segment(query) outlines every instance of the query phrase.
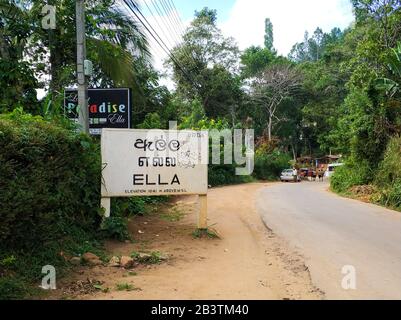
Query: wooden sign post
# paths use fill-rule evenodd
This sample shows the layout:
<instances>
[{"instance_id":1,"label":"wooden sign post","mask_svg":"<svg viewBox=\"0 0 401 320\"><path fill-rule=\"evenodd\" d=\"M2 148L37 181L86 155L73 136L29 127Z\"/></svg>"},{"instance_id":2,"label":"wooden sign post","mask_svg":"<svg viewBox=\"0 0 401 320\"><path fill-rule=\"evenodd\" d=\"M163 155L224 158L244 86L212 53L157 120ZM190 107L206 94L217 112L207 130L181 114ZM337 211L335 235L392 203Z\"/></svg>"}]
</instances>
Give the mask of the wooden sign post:
<instances>
[{"instance_id":1,"label":"wooden sign post","mask_svg":"<svg viewBox=\"0 0 401 320\"><path fill-rule=\"evenodd\" d=\"M208 228L207 217L207 195L199 195L200 208L198 216L198 229L206 229Z\"/></svg>"},{"instance_id":2,"label":"wooden sign post","mask_svg":"<svg viewBox=\"0 0 401 320\"><path fill-rule=\"evenodd\" d=\"M107 197L102 197L101 200L101 208L103 208L105 210L104 217L109 218L111 214L111 198Z\"/></svg>"}]
</instances>

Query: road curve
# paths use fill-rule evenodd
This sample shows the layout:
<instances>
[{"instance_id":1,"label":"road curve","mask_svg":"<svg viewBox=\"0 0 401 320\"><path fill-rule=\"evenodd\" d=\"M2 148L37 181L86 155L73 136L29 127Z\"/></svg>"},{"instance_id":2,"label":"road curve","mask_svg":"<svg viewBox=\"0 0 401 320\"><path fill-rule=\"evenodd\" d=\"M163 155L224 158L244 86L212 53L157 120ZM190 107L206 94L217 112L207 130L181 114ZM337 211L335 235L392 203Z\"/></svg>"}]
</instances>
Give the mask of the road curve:
<instances>
[{"instance_id":1,"label":"road curve","mask_svg":"<svg viewBox=\"0 0 401 320\"><path fill-rule=\"evenodd\" d=\"M279 183L268 186L260 190L257 199L257 207L266 225L278 235L284 238L304 256L314 284L326 293L326 299L401 299L401 213L386 209L378 206L340 197L328 191L328 184L319 182L303 182L298 184L290 183ZM342 288L343 277L352 275L352 268L343 266L353 266L355 270L356 289L347 289Z\"/></svg>"}]
</instances>

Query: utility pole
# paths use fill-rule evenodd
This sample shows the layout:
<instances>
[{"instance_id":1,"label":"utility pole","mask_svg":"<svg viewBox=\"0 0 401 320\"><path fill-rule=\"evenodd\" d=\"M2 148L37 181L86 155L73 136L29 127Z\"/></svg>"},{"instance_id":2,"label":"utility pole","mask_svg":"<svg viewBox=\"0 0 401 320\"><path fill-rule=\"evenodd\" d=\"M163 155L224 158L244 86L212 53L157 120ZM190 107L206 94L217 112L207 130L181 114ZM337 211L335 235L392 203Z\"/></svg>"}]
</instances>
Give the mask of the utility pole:
<instances>
[{"instance_id":1,"label":"utility pole","mask_svg":"<svg viewBox=\"0 0 401 320\"><path fill-rule=\"evenodd\" d=\"M82 132L89 134L89 123L88 100L88 87L84 69L84 65L86 57L85 24L85 0L76 0L76 22L77 44L77 71L78 93L78 105L79 113L78 117L79 123L81 127Z\"/></svg>"}]
</instances>

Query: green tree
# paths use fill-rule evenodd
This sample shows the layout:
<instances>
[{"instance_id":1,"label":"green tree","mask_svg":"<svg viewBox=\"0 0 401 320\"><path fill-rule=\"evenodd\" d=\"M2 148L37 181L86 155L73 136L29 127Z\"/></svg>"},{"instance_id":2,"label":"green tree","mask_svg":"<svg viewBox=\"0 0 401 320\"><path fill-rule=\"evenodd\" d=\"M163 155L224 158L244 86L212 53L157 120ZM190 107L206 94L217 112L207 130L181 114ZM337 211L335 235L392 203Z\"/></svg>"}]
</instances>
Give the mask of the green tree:
<instances>
[{"instance_id":1,"label":"green tree","mask_svg":"<svg viewBox=\"0 0 401 320\"><path fill-rule=\"evenodd\" d=\"M237 104L241 98L240 81L237 79L239 51L232 38L227 38L223 36L216 23L217 19L217 14L215 10L205 8L200 11L195 13L195 19L192 21L183 38L183 42L172 50L174 59L168 59L167 64L172 68L173 74L173 78L176 84L176 91L178 95L187 100L199 99L207 115L211 117L223 116L229 114L233 104Z\"/></svg>"},{"instance_id":2,"label":"green tree","mask_svg":"<svg viewBox=\"0 0 401 320\"><path fill-rule=\"evenodd\" d=\"M265 21L265 29L264 44L265 48L272 52L274 52L274 48L273 41L274 43L273 29L273 25L269 18L266 18Z\"/></svg>"},{"instance_id":3,"label":"green tree","mask_svg":"<svg viewBox=\"0 0 401 320\"><path fill-rule=\"evenodd\" d=\"M57 11L56 30L44 30L41 25L43 1L37 0L1 0L3 11L7 8L14 8L8 11L11 18L7 20L10 26L9 30L19 30L19 39L21 55L25 57L34 71L36 79L44 79L46 75L50 75L50 80L42 84L43 87L48 85L50 93L54 96L59 96L63 88L75 83L76 48L75 23L75 2L70 0L50 0L46 3L56 6ZM86 25L88 58L94 62L94 76L90 81L90 85L95 87L112 85L127 86L137 88L136 74L133 62L138 59L146 59L149 55L147 40L137 22L127 15L125 11L112 0L86 1ZM0 47L4 48L4 40L1 40ZM3 26L6 20L2 19Z\"/></svg>"},{"instance_id":4,"label":"green tree","mask_svg":"<svg viewBox=\"0 0 401 320\"><path fill-rule=\"evenodd\" d=\"M14 1L1 0L0 3L0 94L0 113L9 111L18 106L24 106L25 110L32 111L38 108L35 89L38 85L37 81L34 75L34 70L28 61L24 60L24 54L27 44L27 39L32 35L30 22L31 18L28 12Z\"/></svg>"},{"instance_id":5,"label":"green tree","mask_svg":"<svg viewBox=\"0 0 401 320\"><path fill-rule=\"evenodd\" d=\"M344 36L344 41L340 48L347 58L342 61L339 69L350 78L345 85L347 93L339 109L336 126L328 135L328 139L336 149L351 157L357 161L366 163L372 168L376 168L382 157L390 137L400 132L400 110L401 103L399 94L391 89L387 91L378 86L378 79L390 79L395 82L399 81L398 76L388 66L395 57L393 49L387 47L401 35L398 27L401 17L398 10L394 10L390 14L388 5L392 1L354 1L357 14L357 24ZM385 24L382 20L388 20Z\"/></svg>"},{"instance_id":6,"label":"green tree","mask_svg":"<svg viewBox=\"0 0 401 320\"><path fill-rule=\"evenodd\" d=\"M343 32L338 28L333 28L330 33L325 33L318 26L311 37L309 37L309 33L306 31L304 35L304 39L303 42L297 43L294 45L289 55L290 59L297 62L316 61L323 58L326 48L342 40Z\"/></svg>"},{"instance_id":7,"label":"green tree","mask_svg":"<svg viewBox=\"0 0 401 320\"><path fill-rule=\"evenodd\" d=\"M399 0L351 0L355 11L357 24L361 24L372 23L379 26L377 29L384 46L388 48L394 47L398 39L396 30L394 30L399 22L400 17L401 1Z\"/></svg>"},{"instance_id":8,"label":"green tree","mask_svg":"<svg viewBox=\"0 0 401 320\"><path fill-rule=\"evenodd\" d=\"M275 55L270 49L252 46L244 50L241 56L241 76L244 78L250 78L255 76L262 71L274 61L275 61Z\"/></svg>"},{"instance_id":9,"label":"green tree","mask_svg":"<svg viewBox=\"0 0 401 320\"><path fill-rule=\"evenodd\" d=\"M95 76L91 81L93 86L104 86L104 82L111 80L115 85L136 87L133 62L138 53L141 58L145 58L149 52L146 38L137 22L123 11L121 6L117 6L113 0L100 0L87 3L86 14L86 25L88 58L94 62ZM50 53L50 67L51 81L49 85L52 92L59 91L65 86L75 81L74 75L76 55L75 34L75 24L73 18L75 14L75 2L67 0L48 2L55 5L57 9L57 28L50 33L40 28L36 29L36 42L45 44ZM35 11L40 9L41 1L34 0Z\"/></svg>"},{"instance_id":10,"label":"green tree","mask_svg":"<svg viewBox=\"0 0 401 320\"><path fill-rule=\"evenodd\" d=\"M259 104L266 114L267 121L266 128L268 141L272 141L273 135L272 131L275 124L283 120L279 116L280 112L280 108L285 100L292 97L301 84L300 73L289 64L285 65L279 63L278 65L274 65L264 70L255 80L252 85L253 90L252 91L253 97L256 103Z\"/></svg>"}]
</instances>

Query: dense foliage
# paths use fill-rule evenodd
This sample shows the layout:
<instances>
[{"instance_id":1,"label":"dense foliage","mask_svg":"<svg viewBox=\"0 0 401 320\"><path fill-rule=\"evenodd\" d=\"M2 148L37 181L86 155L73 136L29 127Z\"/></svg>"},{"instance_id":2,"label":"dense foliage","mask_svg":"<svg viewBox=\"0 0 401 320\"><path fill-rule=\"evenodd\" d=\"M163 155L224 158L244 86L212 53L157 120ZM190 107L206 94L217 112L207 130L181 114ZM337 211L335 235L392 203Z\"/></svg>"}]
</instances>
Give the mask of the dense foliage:
<instances>
[{"instance_id":1,"label":"dense foliage","mask_svg":"<svg viewBox=\"0 0 401 320\"><path fill-rule=\"evenodd\" d=\"M334 74L340 74L341 82L337 82L337 86L340 90L342 98L333 114L338 119L330 121L326 138L320 137L321 142L335 150L347 156L346 166L338 170L332 180L332 188L339 192L348 193L353 186L370 184L377 188L380 195L381 203L398 207L399 190L396 179L391 178L397 176L397 167L393 165L399 154L397 150L400 146L398 137L400 133L401 113L401 97L398 87L401 77L400 69L401 65L401 49L397 42L401 33L399 26L401 20L400 1L387 1L383 2L373 1L353 1L356 11L356 23L355 27L346 31L343 37L327 50L332 55L337 54L336 64L341 68Z\"/></svg>"},{"instance_id":2,"label":"dense foliage","mask_svg":"<svg viewBox=\"0 0 401 320\"><path fill-rule=\"evenodd\" d=\"M22 292L26 283L21 280L32 281L41 275L41 266L51 264L60 267L67 264L60 255L61 250L73 254L84 253L78 251L96 247L94 233L99 227L101 218L99 206L100 196L100 158L97 145L87 136L78 134L73 130L60 124L47 122L40 117L23 113L20 109L16 109L12 114L0 116L0 201L2 205L0 209L0 272L2 276L0 283L0 298L14 298L8 294ZM8 292L16 285L19 289Z\"/></svg>"},{"instance_id":3,"label":"dense foliage","mask_svg":"<svg viewBox=\"0 0 401 320\"><path fill-rule=\"evenodd\" d=\"M98 223L100 213L98 208L100 187L100 159L98 147L86 136L45 121L38 117L23 114L19 115L18 110L11 115L0 119L0 187L1 191L0 198L2 205L0 211L1 222L0 229L0 239L2 244L16 248L28 248L42 242L51 241L63 235L70 224L93 230Z\"/></svg>"}]
</instances>

